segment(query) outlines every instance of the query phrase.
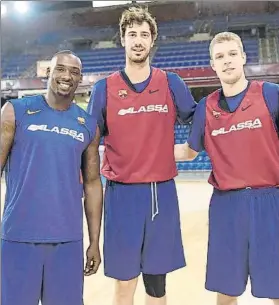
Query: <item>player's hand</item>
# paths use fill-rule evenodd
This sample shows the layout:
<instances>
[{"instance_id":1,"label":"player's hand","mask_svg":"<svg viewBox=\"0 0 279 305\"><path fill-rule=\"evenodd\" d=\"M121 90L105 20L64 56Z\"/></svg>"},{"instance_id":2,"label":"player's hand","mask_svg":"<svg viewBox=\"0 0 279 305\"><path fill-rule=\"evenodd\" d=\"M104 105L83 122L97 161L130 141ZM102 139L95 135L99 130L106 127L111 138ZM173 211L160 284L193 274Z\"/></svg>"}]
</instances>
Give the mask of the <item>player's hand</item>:
<instances>
[{"instance_id":1,"label":"player's hand","mask_svg":"<svg viewBox=\"0 0 279 305\"><path fill-rule=\"evenodd\" d=\"M88 248L86 252L86 263L84 273L85 276L89 276L96 273L98 269L101 262L101 258L100 254L99 245L97 244L91 244Z\"/></svg>"},{"instance_id":2,"label":"player's hand","mask_svg":"<svg viewBox=\"0 0 279 305\"><path fill-rule=\"evenodd\" d=\"M185 161L187 158L187 149L185 144L178 144L174 145L174 153L175 161Z\"/></svg>"}]
</instances>

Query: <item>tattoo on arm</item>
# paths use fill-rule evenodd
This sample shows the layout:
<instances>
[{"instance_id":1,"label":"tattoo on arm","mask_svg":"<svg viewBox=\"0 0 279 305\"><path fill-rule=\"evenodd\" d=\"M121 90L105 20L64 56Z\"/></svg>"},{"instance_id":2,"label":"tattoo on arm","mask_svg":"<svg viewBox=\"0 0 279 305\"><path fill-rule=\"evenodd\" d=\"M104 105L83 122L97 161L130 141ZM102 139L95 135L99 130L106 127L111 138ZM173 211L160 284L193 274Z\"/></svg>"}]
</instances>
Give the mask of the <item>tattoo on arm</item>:
<instances>
[{"instance_id":1,"label":"tattoo on arm","mask_svg":"<svg viewBox=\"0 0 279 305\"><path fill-rule=\"evenodd\" d=\"M11 148L13 144L15 131L15 116L13 107L11 103L7 102L3 107L1 111L1 141L0 152L1 170L1 174L3 170L7 161Z\"/></svg>"},{"instance_id":2,"label":"tattoo on arm","mask_svg":"<svg viewBox=\"0 0 279 305\"><path fill-rule=\"evenodd\" d=\"M95 245L95 246L99 244L100 230L101 225L102 213L103 194L102 185L100 177L100 162L99 151L100 133L98 128L97 130L95 138L88 147L86 151L84 152L82 168L83 175L84 199L84 205L85 213L87 221L90 244Z\"/></svg>"},{"instance_id":3,"label":"tattoo on arm","mask_svg":"<svg viewBox=\"0 0 279 305\"><path fill-rule=\"evenodd\" d=\"M94 139L90 144L86 150L83 155L82 166L82 171L84 184L90 183L99 178L100 174L99 175L100 169L100 159L99 150L100 136L100 132L98 128L97 129L96 134Z\"/></svg>"}]
</instances>

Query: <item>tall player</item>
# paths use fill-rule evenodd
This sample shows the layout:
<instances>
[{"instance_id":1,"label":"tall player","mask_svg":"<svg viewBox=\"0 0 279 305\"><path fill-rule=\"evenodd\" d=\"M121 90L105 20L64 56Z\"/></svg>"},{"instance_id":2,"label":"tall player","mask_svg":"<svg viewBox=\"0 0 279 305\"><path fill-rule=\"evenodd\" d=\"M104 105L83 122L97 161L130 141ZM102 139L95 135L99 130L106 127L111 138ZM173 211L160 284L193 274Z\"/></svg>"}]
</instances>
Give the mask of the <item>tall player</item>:
<instances>
[{"instance_id":1,"label":"tall player","mask_svg":"<svg viewBox=\"0 0 279 305\"><path fill-rule=\"evenodd\" d=\"M81 79L81 60L69 51L62 51L55 55L51 61L50 74L46 97L39 95L12 100L5 105L1 117L1 172L6 164L6 198L2 226L1 305L37 305L40 299L43 305L83 305L83 274L91 274L96 272L100 263L99 240L102 205L102 189L99 172L99 160L98 149L100 135L96 120L76 105L72 103L76 89ZM82 203L83 189L85 200L84 204L89 229L90 245L87 251L87 264L83 272L83 215ZM83 185L80 179L80 169L83 173Z\"/></svg>"},{"instance_id":2,"label":"tall player","mask_svg":"<svg viewBox=\"0 0 279 305\"><path fill-rule=\"evenodd\" d=\"M166 305L165 286L166 274L185 266L185 260L181 237L179 209L174 178L177 174L174 156L174 127L177 116L185 123L191 120L196 105L186 84L175 73L168 73L150 66L150 53L157 36L157 26L155 20L146 9L132 7L123 12L120 23L121 40L126 54L126 63L125 68L96 83L90 99L89 111L98 117L98 121L104 141L105 148L102 172L108 181L106 186L105 199L104 256L105 275L117 280L114 298L114 305L132 305L138 277L142 273L147 295L146 304Z\"/></svg>"},{"instance_id":3,"label":"tall player","mask_svg":"<svg viewBox=\"0 0 279 305\"><path fill-rule=\"evenodd\" d=\"M233 33L225 32L215 36L210 46L211 65L221 82L222 88L214 92L199 102L195 113L192 129L187 143L175 146L175 156L177 161L194 159L201 150L206 149L212 163L212 171L209 182L214 188L209 211L209 239L206 286L208 290L218 292L218 305L237 305L237 299L245 290L249 275L252 287L252 293L255 297L273 299L274 304L279 304L279 150L278 132L279 128L279 88L277 84L259 81L247 81L243 69L246 59L241 39Z\"/></svg>"}]
</instances>

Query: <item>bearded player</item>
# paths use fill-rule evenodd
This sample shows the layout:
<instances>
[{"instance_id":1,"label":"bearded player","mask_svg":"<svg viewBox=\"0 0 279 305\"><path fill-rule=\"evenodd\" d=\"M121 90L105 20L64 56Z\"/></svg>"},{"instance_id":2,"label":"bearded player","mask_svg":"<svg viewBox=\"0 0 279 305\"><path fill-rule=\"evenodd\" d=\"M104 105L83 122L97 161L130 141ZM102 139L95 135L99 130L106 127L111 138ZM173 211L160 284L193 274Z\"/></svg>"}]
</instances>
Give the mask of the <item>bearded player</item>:
<instances>
[{"instance_id":1,"label":"bearded player","mask_svg":"<svg viewBox=\"0 0 279 305\"><path fill-rule=\"evenodd\" d=\"M235 34L226 31L215 36L210 45L211 64L223 87L200 101L195 112L192 129L187 143L174 146L176 161L193 160L204 148L212 161L212 172L208 181L214 188L209 211L209 237L206 288L218 293L217 305L237 305L237 298L245 291L248 278L250 277L253 295L258 298L268 298L273 300L274 304L279 305L279 146L278 132L279 128L279 88L277 84L260 81L248 81L244 72L246 58L241 39Z\"/></svg>"},{"instance_id":2,"label":"bearded player","mask_svg":"<svg viewBox=\"0 0 279 305\"><path fill-rule=\"evenodd\" d=\"M121 41L126 53L126 63L125 68L96 83L90 99L89 112L97 117L105 148L102 173L107 179L105 199L104 264L106 276L116 279L114 305L132 305L138 277L142 272L146 293L146 305L166 305L166 274L185 266L185 260L181 237L179 209L174 178L177 174L174 156L174 127L177 117L184 123L191 121L196 105L189 90L183 81L175 73L168 73L150 66L150 53L157 36L157 26L155 20L146 9L133 7L123 12L120 23Z\"/></svg>"}]
</instances>

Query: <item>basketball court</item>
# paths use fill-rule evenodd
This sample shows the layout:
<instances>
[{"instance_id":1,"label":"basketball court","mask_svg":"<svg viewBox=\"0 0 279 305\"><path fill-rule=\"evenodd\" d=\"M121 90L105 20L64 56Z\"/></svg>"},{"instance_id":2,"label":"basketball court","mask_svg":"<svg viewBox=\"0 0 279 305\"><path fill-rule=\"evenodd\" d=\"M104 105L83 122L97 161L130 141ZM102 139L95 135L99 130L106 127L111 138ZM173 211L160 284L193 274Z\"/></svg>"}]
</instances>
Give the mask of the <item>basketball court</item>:
<instances>
[{"instance_id":1,"label":"basketball court","mask_svg":"<svg viewBox=\"0 0 279 305\"><path fill-rule=\"evenodd\" d=\"M179 197L181 216L181 220L183 235L183 239L188 266L169 275L167 281L168 305L215 305L215 294L204 290L208 225L208 209L209 201L212 189L206 182L207 174L204 175L193 175L189 176L181 175L176 179ZM114 286L114 281L103 276L103 266L101 266L97 274L85 279L84 296L84 305L112 305L112 298ZM264 299L254 299L250 293L250 287L248 286L247 291L239 300L239 305L272 305L271 301ZM135 298L135 305L144 305L144 289L140 278ZM1 201L3 206L5 189L4 182L2 179L1 188ZM86 250L88 244L87 228L84 222L85 237L84 241ZM101 246L102 244L102 235L101 237Z\"/></svg>"}]
</instances>

